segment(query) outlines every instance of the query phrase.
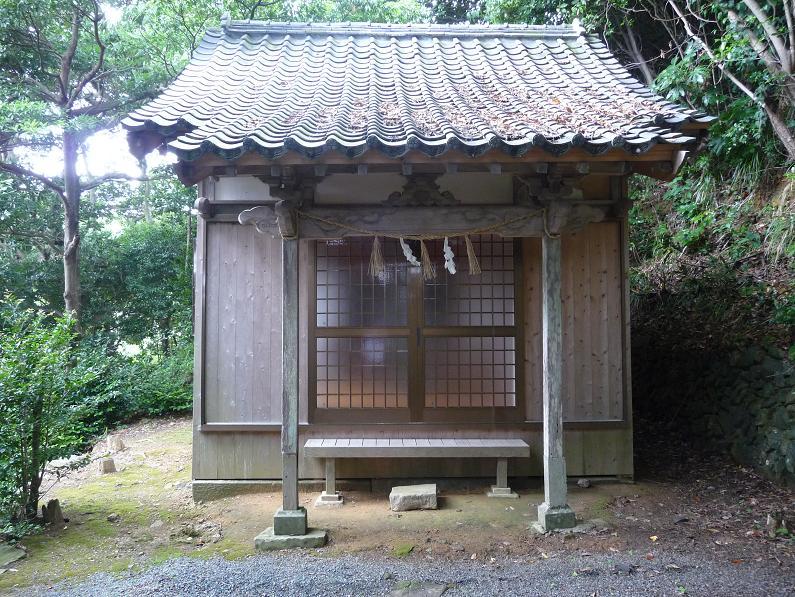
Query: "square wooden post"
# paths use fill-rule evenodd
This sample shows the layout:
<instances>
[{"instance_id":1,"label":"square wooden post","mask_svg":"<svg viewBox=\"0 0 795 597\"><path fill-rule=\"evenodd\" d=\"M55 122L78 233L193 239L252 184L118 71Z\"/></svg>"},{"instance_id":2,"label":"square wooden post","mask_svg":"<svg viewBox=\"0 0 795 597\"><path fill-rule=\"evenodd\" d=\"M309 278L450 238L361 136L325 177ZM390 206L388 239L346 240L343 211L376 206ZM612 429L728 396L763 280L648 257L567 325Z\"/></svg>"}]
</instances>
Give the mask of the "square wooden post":
<instances>
[{"instance_id":1,"label":"square wooden post","mask_svg":"<svg viewBox=\"0 0 795 597\"><path fill-rule=\"evenodd\" d=\"M298 314L298 241L294 239L282 239L282 246L282 398L282 420L281 435L283 504L274 517L274 535L305 535L307 531L307 519L306 510L298 504Z\"/></svg>"},{"instance_id":2,"label":"square wooden post","mask_svg":"<svg viewBox=\"0 0 795 597\"><path fill-rule=\"evenodd\" d=\"M543 408L543 455L545 500L538 508L538 523L545 532L550 530L575 527L575 514L567 503L567 481L563 445L562 364L562 312L561 289L561 241L558 235L543 234L542 239L542 324Z\"/></svg>"}]
</instances>

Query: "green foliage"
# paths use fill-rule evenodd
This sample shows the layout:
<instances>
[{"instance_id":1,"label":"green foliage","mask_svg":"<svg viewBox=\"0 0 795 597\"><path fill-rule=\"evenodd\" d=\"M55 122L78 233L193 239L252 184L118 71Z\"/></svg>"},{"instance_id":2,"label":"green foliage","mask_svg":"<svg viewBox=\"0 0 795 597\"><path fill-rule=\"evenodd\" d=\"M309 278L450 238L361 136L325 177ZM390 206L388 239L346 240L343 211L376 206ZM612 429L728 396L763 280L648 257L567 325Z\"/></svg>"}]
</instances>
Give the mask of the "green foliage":
<instances>
[{"instance_id":1,"label":"green foliage","mask_svg":"<svg viewBox=\"0 0 795 597\"><path fill-rule=\"evenodd\" d=\"M427 21L430 17L430 11L421 3L416 0L311 0L301 4L295 16L297 20L332 21L353 21L387 23L405 23Z\"/></svg>"},{"instance_id":2,"label":"green foliage","mask_svg":"<svg viewBox=\"0 0 795 597\"><path fill-rule=\"evenodd\" d=\"M122 422L139 417L188 412L192 404L192 339L185 334L180 336L176 344L168 354L162 354L155 348L141 350L131 355L111 349L114 340L106 336L96 335L81 341L76 358L78 365L93 374L93 378L80 389L79 400L86 407L79 421L75 422L83 442L106 432Z\"/></svg>"},{"instance_id":3,"label":"green foliage","mask_svg":"<svg viewBox=\"0 0 795 597\"><path fill-rule=\"evenodd\" d=\"M33 518L36 514L41 481L45 465L52 459L68 455L81 440L74 425L82 415L84 406L78 398L79 389L94 377L90 370L74 366L75 342L72 322L66 318L48 319L45 314L21 308L18 301L7 298L0 312L2 331L0 338L0 418L3 422L0 431L0 517L13 521Z\"/></svg>"},{"instance_id":4,"label":"green foliage","mask_svg":"<svg viewBox=\"0 0 795 597\"><path fill-rule=\"evenodd\" d=\"M191 292L191 250L188 234L192 231L185 216L165 215L148 222L144 221L127 223L117 236L104 231L86 236L83 250L84 327L115 334L120 341L137 344L147 339L165 343L166 350L178 327L185 327L190 318Z\"/></svg>"}]
</instances>

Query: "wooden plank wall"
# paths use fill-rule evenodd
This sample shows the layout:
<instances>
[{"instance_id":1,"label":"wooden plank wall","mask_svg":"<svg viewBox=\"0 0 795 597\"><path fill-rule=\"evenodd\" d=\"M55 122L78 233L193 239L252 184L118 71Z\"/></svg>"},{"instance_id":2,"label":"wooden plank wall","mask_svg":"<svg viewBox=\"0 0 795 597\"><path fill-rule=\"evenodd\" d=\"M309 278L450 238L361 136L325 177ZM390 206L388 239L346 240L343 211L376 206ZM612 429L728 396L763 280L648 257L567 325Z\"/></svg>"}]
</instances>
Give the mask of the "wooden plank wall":
<instances>
[{"instance_id":1,"label":"wooden plank wall","mask_svg":"<svg viewBox=\"0 0 795 597\"><path fill-rule=\"evenodd\" d=\"M205 325L205 422L231 423L244 422L281 423L281 251L280 241L259 233L254 227L228 223L212 223L208 225Z\"/></svg>"},{"instance_id":2,"label":"wooden plank wall","mask_svg":"<svg viewBox=\"0 0 795 597\"><path fill-rule=\"evenodd\" d=\"M563 235L562 245L563 357L564 420L570 422L619 421L623 419L624 373L622 258L621 253L621 222L613 221L594 224L576 233ZM526 239L523 248L525 311L525 358L526 388L525 401L528 421L541 420L541 276L540 267L541 239Z\"/></svg>"}]
</instances>

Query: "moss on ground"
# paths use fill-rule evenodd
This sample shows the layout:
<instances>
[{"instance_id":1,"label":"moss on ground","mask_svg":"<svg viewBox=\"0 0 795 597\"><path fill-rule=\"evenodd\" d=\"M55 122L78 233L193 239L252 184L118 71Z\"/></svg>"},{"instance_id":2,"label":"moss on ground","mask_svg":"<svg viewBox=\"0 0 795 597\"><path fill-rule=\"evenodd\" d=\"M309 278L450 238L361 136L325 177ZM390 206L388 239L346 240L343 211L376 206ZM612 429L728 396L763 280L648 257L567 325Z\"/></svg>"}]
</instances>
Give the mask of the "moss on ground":
<instances>
[{"instance_id":1,"label":"moss on ground","mask_svg":"<svg viewBox=\"0 0 795 597\"><path fill-rule=\"evenodd\" d=\"M150 436L152 449L146 449L117 473L91 477L76 485L58 487L46 498L57 497L69 522L60 528L50 528L24 539L23 544L28 549L28 557L14 564L15 571L0 575L0 591L37 584L51 584L67 580L77 580L98 572L119 573L129 570L141 570L177 557L211 557L217 555L230 560L252 554L252 542L223 537L220 541L199 546L179 532L183 524L195 524L199 513L176 498L174 484L190 482L190 467L179 470L175 462L189 454L191 441L191 428L188 422ZM107 519L112 513L119 517L113 523ZM161 521L156 530L150 526L157 521ZM162 466L153 466L151 462L160 462Z\"/></svg>"},{"instance_id":2,"label":"moss on ground","mask_svg":"<svg viewBox=\"0 0 795 597\"><path fill-rule=\"evenodd\" d=\"M409 543L395 546L392 551L392 555L396 557L405 557L412 553L415 549L415 545Z\"/></svg>"}]
</instances>

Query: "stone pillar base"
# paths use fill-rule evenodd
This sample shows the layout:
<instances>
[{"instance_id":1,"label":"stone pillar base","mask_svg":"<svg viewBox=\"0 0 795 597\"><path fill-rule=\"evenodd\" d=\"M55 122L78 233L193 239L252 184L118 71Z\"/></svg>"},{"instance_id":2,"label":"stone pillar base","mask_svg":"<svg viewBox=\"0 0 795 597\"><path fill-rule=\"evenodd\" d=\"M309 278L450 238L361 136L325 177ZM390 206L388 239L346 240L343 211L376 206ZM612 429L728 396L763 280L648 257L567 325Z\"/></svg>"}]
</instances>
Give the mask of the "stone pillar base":
<instances>
[{"instance_id":1,"label":"stone pillar base","mask_svg":"<svg viewBox=\"0 0 795 597\"><path fill-rule=\"evenodd\" d=\"M487 497L491 498L514 499L518 499L519 495L511 490L510 487L500 487L492 485L490 491L487 493Z\"/></svg>"},{"instance_id":2,"label":"stone pillar base","mask_svg":"<svg viewBox=\"0 0 795 597\"><path fill-rule=\"evenodd\" d=\"M307 534L307 514L305 508L300 507L296 510L286 510L279 508L274 516L273 534L280 536L302 536Z\"/></svg>"},{"instance_id":3,"label":"stone pillar base","mask_svg":"<svg viewBox=\"0 0 795 597\"><path fill-rule=\"evenodd\" d=\"M316 507L341 507L344 502L343 496L339 492L329 493L323 491L320 496L316 499L315 504Z\"/></svg>"},{"instance_id":4,"label":"stone pillar base","mask_svg":"<svg viewBox=\"0 0 795 597\"><path fill-rule=\"evenodd\" d=\"M545 533L554 530L571 528L576 525L576 519L574 511L568 505L551 507L545 502L538 506L538 523Z\"/></svg>"}]
</instances>

